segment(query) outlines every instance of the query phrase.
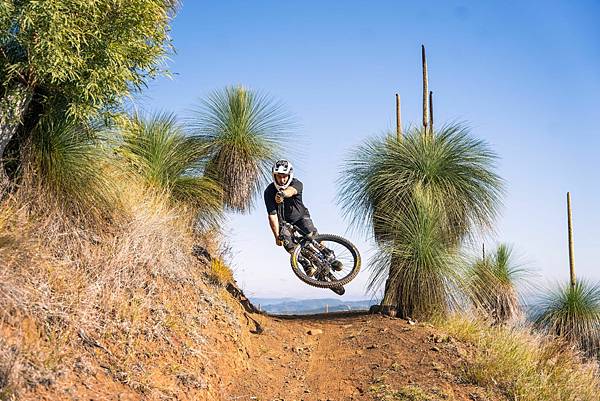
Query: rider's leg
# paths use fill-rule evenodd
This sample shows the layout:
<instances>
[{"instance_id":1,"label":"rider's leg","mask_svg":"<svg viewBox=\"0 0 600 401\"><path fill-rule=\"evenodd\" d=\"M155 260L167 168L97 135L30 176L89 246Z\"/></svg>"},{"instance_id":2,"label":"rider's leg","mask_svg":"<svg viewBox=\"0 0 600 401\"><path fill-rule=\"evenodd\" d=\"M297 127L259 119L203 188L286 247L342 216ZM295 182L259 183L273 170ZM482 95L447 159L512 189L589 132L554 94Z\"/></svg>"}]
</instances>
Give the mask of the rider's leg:
<instances>
[{"instance_id":1,"label":"rider's leg","mask_svg":"<svg viewBox=\"0 0 600 401\"><path fill-rule=\"evenodd\" d=\"M299 263L303 266L305 273L310 277L314 276L316 272L316 267L306 258L303 255L299 254L297 259Z\"/></svg>"},{"instance_id":2,"label":"rider's leg","mask_svg":"<svg viewBox=\"0 0 600 401\"><path fill-rule=\"evenodd\" d=\"M294 224L301 234L313 236L317 234L317 230L314 225L310 217L305 217L294 223ZM308 260L301 255L299 255L298 260L303 266L307 275L312 277L316 272L316 267Z\"/></svg>"},{"instance_id":3,"label":"rider's leg","mask_svg":"<svg viewBox=\"0 0 600 401\"><path fill-rule=\"evenodd\" d=\"M280 237L283 243L284 248L285 248L288 253L292 253L295 247L293 240L291 231L287 228L283 226L280 232Z\"/></svg>"},{"instance_id":4,"label":"rider's leg","mask_svg":"<svg viewBox=\"0 0 600 401\"><path fill-rule=\"evenodd\" d=\"M286 228L282 228L282 230L280 233L283 243L284 247L288 253L292 254L296 246L296 245L293 241L292 233ZM298 261L303 267L306 274L311 277L315 274L316 270L312 263L301 255L298 255Z\"/></svg>"},{"instance_id":5,"label":"rider's leg","mask_svg":"<svg viewBox=\"0 0 600 401\"><path fill-rule=\"evenodd\" d=\"M302 233L308 234L314 236L318 234L318 232L313 223L311 217L305 217L294 224L300 229ZM343 263L338 260L334 260L331 264L332 269L336 271L341 271L343 267Z\"/></svg>"},{"instance_id":6,"label":"rider's leg","mask_svg":"<svg viewBox=\"0 0 600 401\"><path fill-rule=\"evenodd\" d=\"M306 274L310 277L314 276L317 270L316 268L308 259L301 255L298 255L298 261L303 267Z\"/></svg>"},{"instance_id":7,"label":"rider's leg","mask_svg":"<svg viewBox=\"0 0 600 401\"><path fill-rule=\"evenodd\" d=\"M318 234L318 232L311 218L309 217L305 217L301 219L294 223L295 225L303 235L309 235L314 236Z\"/></svg>"}]
</instances>

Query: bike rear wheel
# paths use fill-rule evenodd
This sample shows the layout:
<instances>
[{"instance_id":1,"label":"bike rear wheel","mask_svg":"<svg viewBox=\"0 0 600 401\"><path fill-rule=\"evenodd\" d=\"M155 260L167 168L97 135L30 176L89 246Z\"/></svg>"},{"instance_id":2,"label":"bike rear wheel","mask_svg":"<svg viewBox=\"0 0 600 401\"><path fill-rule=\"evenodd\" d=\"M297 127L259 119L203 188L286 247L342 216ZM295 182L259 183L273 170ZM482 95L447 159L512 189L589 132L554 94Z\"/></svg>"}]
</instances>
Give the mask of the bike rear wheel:
<instances>
[{"instance_id":1,"label":"bike rear wheel","mask_svg":"<svg viewBox=\"0 0 600 401\"><path fill-rule=\"evenodd\" d=\"M360 255L356 247L349 241L340 236L329 234L320 234L313 237L314 241L321 245L319 247L315 246L314 242L308 241L303 244L297 246L291 256L291 261L292 270L299 279L312 286L322 288L329 288L342 286L347 284L356 277L360 269L361 263ZM307 275L298 259L300 255L310 260L317 269L317 271L313 277ZM338 272L332 268L331 264L333 260L341 261L341 268Z\"/></svg>"}]
</instances>

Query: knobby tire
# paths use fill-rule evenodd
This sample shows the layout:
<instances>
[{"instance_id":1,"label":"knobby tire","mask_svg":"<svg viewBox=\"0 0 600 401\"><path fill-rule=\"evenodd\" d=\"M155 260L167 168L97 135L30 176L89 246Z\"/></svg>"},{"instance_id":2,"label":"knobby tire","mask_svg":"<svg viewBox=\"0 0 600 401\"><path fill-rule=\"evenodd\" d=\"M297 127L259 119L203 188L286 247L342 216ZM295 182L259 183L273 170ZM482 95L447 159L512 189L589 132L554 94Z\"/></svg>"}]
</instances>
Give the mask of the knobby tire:
<instances>
[{"instance_id":1,"label":"knobby tire","mask_svg":"<svg viewBox=\"0 0 600 401\"><path fill-rule=\"evenodd\" d=\"M300 253L302 247L298 245L291 255L290 261L294 274L302 281L309 285L320 288L329 288L343 286L347 284L355 278L359 272L361 265L361 260L360 255L356 247L349 241L342 237L331 234L318 234L313 239L318 242L324 240L335 242L347 248L354 258L354 266L350 273L341 279L333 281L322 281L306 275L302 266L298 261L298 256Z\"/></svg>"}]
</instances>

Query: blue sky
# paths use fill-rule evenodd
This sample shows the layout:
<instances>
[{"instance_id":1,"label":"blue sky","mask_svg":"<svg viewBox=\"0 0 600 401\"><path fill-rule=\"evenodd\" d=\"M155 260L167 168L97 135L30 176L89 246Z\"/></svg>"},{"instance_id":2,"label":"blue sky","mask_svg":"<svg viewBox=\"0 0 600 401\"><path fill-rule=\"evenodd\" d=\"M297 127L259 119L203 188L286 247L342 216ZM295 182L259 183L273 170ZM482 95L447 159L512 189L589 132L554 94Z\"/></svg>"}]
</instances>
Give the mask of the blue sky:
<instances>
[{"instance_id":1,"label":"blue sky","mask_svg":"<svg viewBox=\"0 0 600 401\"><path fill-rule=\"evenodd\" d=\"M420 45L426 45L436 124L456 121L467 122L476 137L485 139L500 156L499 173L507 182L507 194L495 234L486 240L490 248L497 241L512 243L521 262L538 272L539 284L568 279L566 212L566 192L571 190L574 210L575 258L578 276L600 281L597 258L600 247L599 130L596 124L600 104L600 1L558 2L483 1L471 2L335 1L243 1L205 2L186 0L174 21L172 34L177 52L168 64L175 77L156 79L136 102L145 111L169 110L184 118L205 94L228 85L241 84L264 92L283 102L296 119L301 146L290 146L290 154L297 167L297 175L305 184L305 201L320 232L342 233L358 244L363 255L369 255L370 241L348 230L335 201L337 177L344 159L357 144L394 126L394 93L401 93L403 124L419 124L421 114ZM328 297L335 294L306 286L293 276L284 251L274 246L263 206L259 205L249 216L231 215L226 229L233 249L233 263L238 281L250 296ZM363 298L369 273L367 268L347 289L347 298Z\"/></svg>"}]
</instances>

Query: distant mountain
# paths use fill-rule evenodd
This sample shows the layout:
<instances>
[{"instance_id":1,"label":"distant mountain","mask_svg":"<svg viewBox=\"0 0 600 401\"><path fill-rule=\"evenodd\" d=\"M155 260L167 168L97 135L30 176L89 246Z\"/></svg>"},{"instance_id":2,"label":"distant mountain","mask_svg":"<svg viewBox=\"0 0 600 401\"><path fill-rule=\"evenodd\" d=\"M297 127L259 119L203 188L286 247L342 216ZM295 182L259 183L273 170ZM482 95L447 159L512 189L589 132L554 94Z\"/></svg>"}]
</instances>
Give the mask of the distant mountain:
<instances>
[{"instance_id":1,"label":"distant mountain","mask_svg":"<svg viewBox=\"0 0 600 401\"><path fill-rule=\"evenodd\" d=\"M256 305L260 304L263 305L277 304L285 302L297 301L300 299L296 298L289 297L277 298L270 298L250 297L251 302Z\"/></svg>"},{"instance_id":2,"label":"distant mountain","mask_svg":"<svg viewBox=\"0 0 600 401\"><path fill-rule=\"evenodd\" d=\"M262 310L272 314L310 314L317 313L340 311L368 310L371 305L380 303L378 300L363 300L347 301L333 298L315 299L272 298L251 298L252 303Z\"/></svg>"}]
</instances>

